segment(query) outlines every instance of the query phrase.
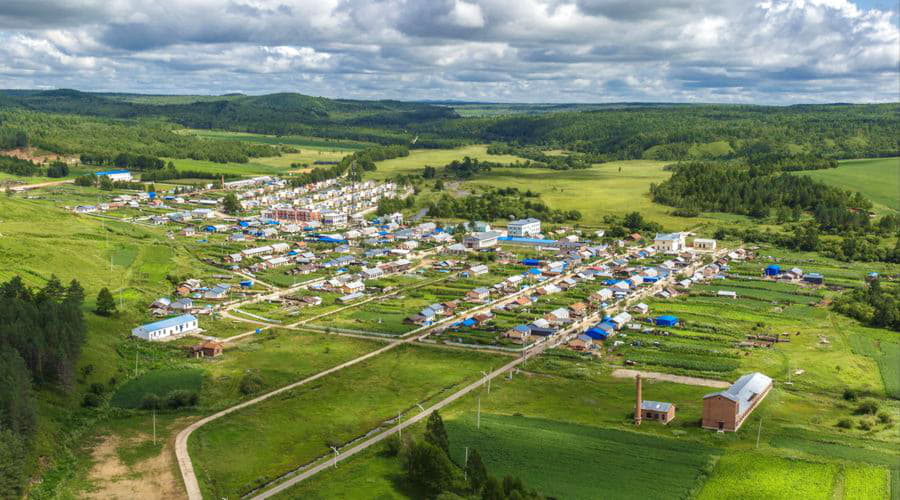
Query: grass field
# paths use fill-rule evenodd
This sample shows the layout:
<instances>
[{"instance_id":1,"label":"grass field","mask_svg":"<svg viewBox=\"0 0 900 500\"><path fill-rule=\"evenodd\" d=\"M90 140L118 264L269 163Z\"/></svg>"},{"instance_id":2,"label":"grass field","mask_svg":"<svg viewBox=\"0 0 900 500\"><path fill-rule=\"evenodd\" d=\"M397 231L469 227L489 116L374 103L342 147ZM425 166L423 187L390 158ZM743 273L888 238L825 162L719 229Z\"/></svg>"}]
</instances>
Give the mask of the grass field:
<instances>
[{"instance_id":1,"label":"grass field","mask_svg":"<svg viewBox=\"0 0 900 500\"><path fill-rule=\"evenodd\" d=\"M870 357L877 362L885 388L885 392L891 397L900 399L900 340L895 337L894 341L878 339L864 333L858 333L850 336L850 343L856 353Z\"/></svg>"},{"instance_id":2,"label":"grass field","mask_svg":"<svg viewBox=\"0 0 900 500\"><path fill-rule=\"evenodd\" d=\"M900 212L900 158L879 158L841 161L837 169L831 169L801 172L804 175L841 188L860 192L876 204L876 211L883 213L895 213Z\"/></svg>"},{"instance_id":3,"label":"grass field","mask_svg":"<svg viewBox=\"0 0 900 500\"><path fill-rule=\"evenodd\" d=\"M344 140L333 140L313 137L290 135L282 136L214 130L194 129L183 129L181 133L188 134L203 138L256 143L274 145L286 145L312 149L329 150L342 150L350 152L362 149L372 144L363 142Z\"/></svg>"},{"instance_id":4,"label":"grass field","mask_svg":"<svg viewBox=\"0 0 900 500\"><path fill-rule=\"evenodd\" d=\"M204 405L218 407L233 403L242 397L239 391L241 381L247 373L258 377L260 384L259 392L271 390L358 356L382 346L380 342L315 333L303 333L275 329L265 331L249 340L230 345L225 350L223 356L212 360L199 360L198 364L204 368L207 377L202 396Z\"/></svg>"},{"instance_id":5,"label":"grass field","mask_svg":"<svg viewBox=\"0 0 900 500\"><path fill-rule=\"evenodd\" d=\"M481 371L500 364L502 360L490 355L404 346L305 386L213 422L193 434L189 443L191 455L205 494L217 497L236 497L330 451L329 445L340 445L381 426L400 411L418 411L415 404L438 400L466 382L481 376Z\"/></svg>"},{"instance_id":6,"label":"grass field","mask_svg":"<svg viewBox=\"0 0 900 500\"><path fill-rule=\"evenodd\" d=\"M523 417L481 414L481 429L476 429L473 414L448 422L447 426L451 444L451 457L458 463L463 463L464 448L477 448L489 470L496 476L513 475L521 478L527 486L557 498L589 500L599 498L621 499L684 498L697 486L704 470L711 465L713 449L696 443L563 422Z\"/></svg>"},{"instance_id":7,"label":"grass field","mask_svg":"<svg viewBox=\"0 0 900 500\"><path fill-rule=\"evenodd\" d=\"M154 394L163 399L170 392L176 390L185 390L197 393L200 389L203 379L203 371L195 369L170 369L164 370L152 371L130 380L118 388L111 401L111 405L126 408L138 408L145 395Z\"/></svg>"},{"instance_id":8,"label":"grass field","mask_svg":"<svg viewBox=\"0 0 900 500\"><path fill-rule=\"evenodd\" d=\"M412 150L408 156L378 162L376 171L366 175L367 178L380 179L388 179L400 174L420 174L424 166L442 167L454 160L460 160L466 156L483 161L489 161L503 163L525 162L525 159L511 155L488 155L486 145L473 145L455 149L434 149Z\"/></svg>"}]
</instances>

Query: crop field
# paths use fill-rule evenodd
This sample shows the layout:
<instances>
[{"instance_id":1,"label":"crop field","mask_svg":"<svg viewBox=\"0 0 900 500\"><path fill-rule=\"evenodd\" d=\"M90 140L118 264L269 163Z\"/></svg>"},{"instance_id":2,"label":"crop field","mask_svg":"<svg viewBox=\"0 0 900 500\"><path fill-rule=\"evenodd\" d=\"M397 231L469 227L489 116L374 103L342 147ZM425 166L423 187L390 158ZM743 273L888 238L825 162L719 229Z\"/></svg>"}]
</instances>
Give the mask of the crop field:
<instances>
[{"instance_id":1,"label":"crop field","mask_svg":"<svg viewBox=\"0 0 900 500\"><path fill-rule=\"evenodd\" d=\"M213 422L194 433L189 443L191 455L205 494L217 497L236 497L303 464L330 453L329 445L339 446L385 424L399 412L418 411L416 403L426 405L450 394L454 389L481 376L481 371L503 362L491 355L409 346L402 346L379 356Z\"/></svg>"},{"instance_id":2,"label":"crop field","mask_svg":"<svg viewBox=\"0 0 900 500\"><path fill-rule=\"evenodd\" d=\"M887 213L897 213L900 209L900 158L879 158L875 159L849 160L840 162L838 168L812 171L798 172L820 181L845 189L860 192L875 203L876 212Z\"/></svg>"},{"instance_id":3,"label":"crop field","mask_svg":"<svg viewBox=\"0 0 900 500\"><path fill-rule=\"evenodd\" d=\"M892 274L898 271L896 264L873 262L856 262L850 263L839 261L822 256L812 252L799 252L765 246L758 251L756 261L732 262L729 272L743 276L760 277L765 267L771 264L778 264L784 270L799 266L805 273L818 272L824 276L826 285L836 285L846 287L862 287L867 273L873 271L882 274Z\"/></svg>"},{"instance_id":4,"label":"crop field","mask_svg":"<svg viewBox=\"0 0 900 500\"><path fill-rule=\"evenodd\" d=\"M476 429L472 415L446 422L451 445L451 457L458 463L463 463L464 448L477 448L489 470L498 477L513 475L521 478L527 486L537 489L546 495L569 499L614 498L618 499L673 498L685 497L698 486L704 470L711 465L714 449L695 443L563 422L523 417L481 414L481 429Z\"/></svg>"},{"instance_id":5,"label":"crop field","mask_svg":"<svg viewBox=\"0 0 900 500\"><path fill-rule=\"evenodd\" d=\"M793 460L752 452L730 452L721 458L697 497L699 500L740 499L801 498L811 500L830 500L839 466L835 464L816 463L799 460Z\"/></svg>"},{"instance_id":6,"label":"crop field","mask_svg":"<svg viewBox=\"0 0 900 500\"><path fill-rule=\"evenodd\" d=\"M880 467L860 466L850 466L844 468L843 487L844 498L851 499L865 499L878 500L888 498L890 491L890 480L888 470Z\"/></svg>"},{"instance_id":7,"label":"crop field","mask_svg":"<svg viewBox=\"0 0 900 500\"><path fill-rule=\"evenodd\" d=\"M203 371L196 369L168 369L151 371L127 382L118 388L111 401L111 405L123 408L138 408L145 395L154 394L163 398L170 392L174 390L187 390L193 392L199 392L203 379Z\"/></svg>"}]
</instances>

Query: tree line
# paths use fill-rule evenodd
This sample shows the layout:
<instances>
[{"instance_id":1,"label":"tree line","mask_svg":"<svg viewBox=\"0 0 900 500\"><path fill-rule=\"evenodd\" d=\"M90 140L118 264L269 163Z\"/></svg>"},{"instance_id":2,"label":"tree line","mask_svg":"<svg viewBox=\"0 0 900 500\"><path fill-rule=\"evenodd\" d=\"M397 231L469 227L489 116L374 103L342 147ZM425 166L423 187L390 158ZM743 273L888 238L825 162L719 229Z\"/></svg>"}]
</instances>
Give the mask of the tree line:
<instances>
[{"instance_id":1,"label":"tree line","mask_svg":"<svg viewBox=\"0 0 900 500\"><path fill-rule=\"evenodd\" d=\"M581 219L582 215L578 210L557 210L551 209L539 199L537 193L524 193L515 188L502 188L488 191L479 195L474 194L459 198L452 197L447 194L442 195L438 200L429 202L427 208L429 217L446 218L457 218L469 220L482 220L489 221L508 217L521 218L535 217L547 222L559 223L569 221L576 221Z\"/></svg>"},{"instance_id":2,"label":"tree line","mask_svg":"<svg viewBox=\"0 0 900 500\"><path fill-rule=\"evenodd\" d=\"M25 462L37 427L37 414L32 385L70 387L74 380L75 367L85 338L86 328L81 309L84 301L84 290L75 279L65 286L54 276L40 289L29 288L18 276L0 285L0 491L15 497L20 496L26 475Z\"/></svg>"},{"instance_id":3,"label":"tree line","mask_svg":"<svg viewBox=\"0 0 900 500\"><path fill-rule=\"evenodd\" d=\"M404 462L407 479L426 492L431 497L442 499L521 500L543 500L545 497L536 491L525 486L519 477L507 476L501 479L491 475L478 450L473 448L467 455L464 464L454 463L450 457L450 440L439 412L435 411L429 415L422 440L410 439L402 440L395 434L387 440L387 455L398 457Z\"/></svg>"}]
</instances>

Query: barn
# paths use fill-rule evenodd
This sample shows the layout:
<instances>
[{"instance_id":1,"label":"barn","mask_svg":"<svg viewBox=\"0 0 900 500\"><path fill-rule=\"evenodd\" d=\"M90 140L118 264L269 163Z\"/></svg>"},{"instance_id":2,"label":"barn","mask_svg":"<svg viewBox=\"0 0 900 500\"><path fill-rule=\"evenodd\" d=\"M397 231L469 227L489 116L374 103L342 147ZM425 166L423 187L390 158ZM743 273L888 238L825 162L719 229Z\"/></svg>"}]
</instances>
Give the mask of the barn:
<instances>
[{"instance_id":1,"label":"barn","mask_svg":"<svg viewBox=\"0 0 900 500\"><path fill-rule=\"evenodd\" d=\"M724 391L704 395L703 408L702 427L716 430L720 432L734 432L738 430L746 419L765 397L773 386L773 382L771 378L759 372L755 372L740 377L734 384Z\"/></svg>"}]
</instances>

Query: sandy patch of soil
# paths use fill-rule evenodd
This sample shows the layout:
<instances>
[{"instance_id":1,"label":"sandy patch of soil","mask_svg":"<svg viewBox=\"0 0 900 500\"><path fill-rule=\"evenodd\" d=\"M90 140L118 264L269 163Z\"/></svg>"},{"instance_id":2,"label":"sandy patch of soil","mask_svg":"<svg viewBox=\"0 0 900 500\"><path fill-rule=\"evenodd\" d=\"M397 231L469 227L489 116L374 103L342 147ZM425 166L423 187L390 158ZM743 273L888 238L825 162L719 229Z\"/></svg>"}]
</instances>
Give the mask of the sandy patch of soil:
<instances>
[{"instance_id":1,"label":"sandy patch of soil","mask_svg":"<svg viewBox=\"0 0 900 500\"><path fill-rule=\"evenodd\" d=\"M173 449L174 435L163 447L160 454L137 463L133 467L129 467L120 460L116 451L117 447L138 444L151 437L147 436L125 440L115 436L106 436L92 452L94 464L89 474L89 478L95 489L87 494L85 498L98 499L186 499L180 477L175 474L176 469Z\"/></svg>"}]
</instances>

